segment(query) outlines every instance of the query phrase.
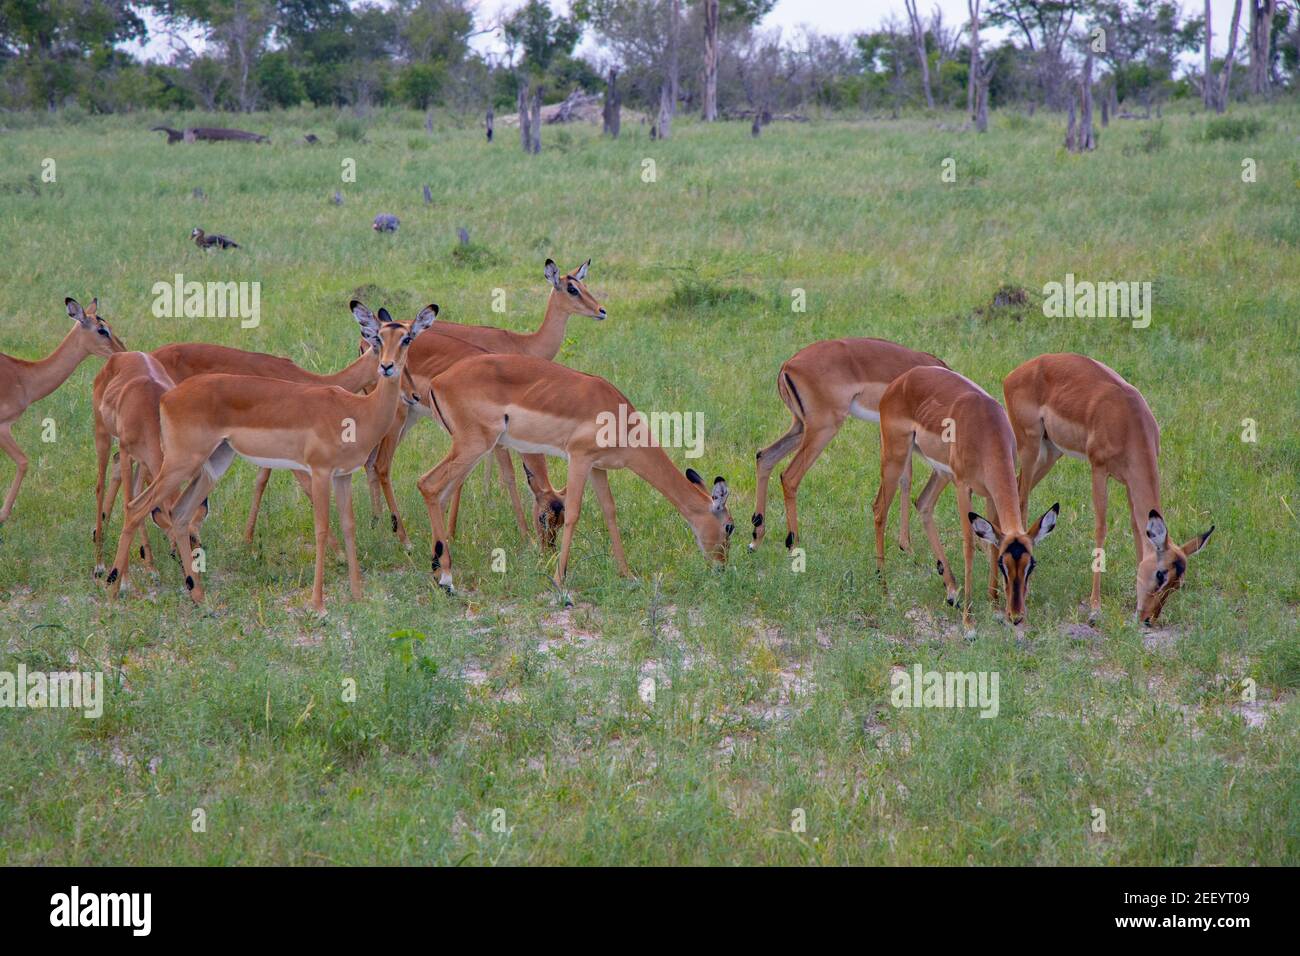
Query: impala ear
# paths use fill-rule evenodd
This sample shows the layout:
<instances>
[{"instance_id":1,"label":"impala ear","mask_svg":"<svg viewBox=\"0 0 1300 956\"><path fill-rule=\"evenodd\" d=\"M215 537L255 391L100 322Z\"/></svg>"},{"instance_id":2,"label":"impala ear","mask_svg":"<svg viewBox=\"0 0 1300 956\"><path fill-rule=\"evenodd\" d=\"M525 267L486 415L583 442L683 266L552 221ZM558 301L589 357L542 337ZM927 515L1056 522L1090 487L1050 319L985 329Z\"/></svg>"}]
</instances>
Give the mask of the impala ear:
<instances>
[{"instance_id":1,"label":"impala ear","mask_svg":"<svg viewBox=\"0 0 1300 956\"><path fill-rule=\"evenodd\" d=\"M77 301L70 297L65 298L65 305L68 315L75 321L82 326L87 328L91 328L93 324Z\"/></svg>"},{"instance_id":2,"label":"impala ear","mask_svg":"<svg viewBox=\"0 0 1300 956\"><path fill-rule=\"evenodd\" d=\"M686 478L693 484L704 487L704 483L700 475L693 468L687 468L685 471Z\"/></svg>"},{"instance_id":3,"label":"impala ear","mask_svg":"<svg viewBox=\"0 0 1300 956\"><path fill-rule=\"evenodd\" d=\"M557 266L553 260L549 258L545 262L544 273L545 277L557 291L560 289L560 274Z\"/></svg>"},{"instance_id":4,"label":"impala ear","mask_svg":"<svg viewBox=\"0 0 1300 956\"><path fill-rule=\"evenodd\" d=\"M350 309L361 330L362 336L371 347L378 350L381 344L379 336L379 324L372 312L361 302L354 300L350 302Z\"/></svg>"},{"instance_id":5,"label":"impala ear","mask_svg":"<svg viewBox=\"0 0 1300 956\"><path fill-rule=\"evenodd\" d=\"M85 310L86 315L93 320L98 318L97 313L98 306L97 297L93 297L91 303Z\"/></svg>"},{"instance_id":6,"label":"impala ear","mask_svg":"<svg viewBox=\"0 0 1300 956\"><path fill-rule=\"evenodd\" d=\"M1184 553L1189 556L1196 553L1204 547L1216 527L1212 525L1207 531L1197 537L1190 540L1181 547Z\"/></svg>"},{"instance_id":7,"label":"impala ear","mask_svg":"<svg viewBox=\"0 0 1300 956\"><path fill-rule=\"evenodd\" d=\"M1001 532L986 519L974 512L969 512L967 516L973 533L983 541L996 545L1000 544Z\"/></svg>"},{"instance_id":8,"label":"impala ear","mask_svg":"<svg viewBox=\"0 0 1300 956\"><path fill-rule=\"evenodd\" d=\"M1163 552L1167 547L1167 527L1164 520L1158 511L1154 510L1149 511L1149 516L1146 528L1146 535L1153 545L1157 553Z\"/></svg>"},{"instance_id":9,"label":"impala ear","mask_svg":"<svg viewBox=\"0 0 1300 956\"><path fill-rule=\"evenodd\" d=\"M1056 525L1059 512L1059 501L1042 515L1038 520L1028 531L1028 535L1036 545L1052 531Z\"/></svg>"},{"instance_id":10,"label":"impala ear","mask_svg":"<svg viewBox=\"0 0 1300 956\"><path fill-rule=\"evenodd\" d=\"M716 514L720 514L725 510L727 501L729 496L729 488L724 478L720 476L714 479L711 495L712 502L710 510Z\"/></svg>"},{"instance_id":11,"label":"impala ear","mask_svg":"<svg viewBox=\"0 0 1300 956\"><path fill-rule=\"evenodd\" d=\"M412 336L417 335L426 330L433 324L439 313L439 307L435 304L431 303L422 309L412 324L410 333Z\"/></svg>"},{"instance_id":12,"label":"impala ear","mask_svg":"<svg viewBox=\"0 0 1300 956\"><path fill-rule=\"evenodd\" d=\"M585 281L591 261L589 257L574 273L573 276L579 281Z\"/></svg>"}]
</instances>

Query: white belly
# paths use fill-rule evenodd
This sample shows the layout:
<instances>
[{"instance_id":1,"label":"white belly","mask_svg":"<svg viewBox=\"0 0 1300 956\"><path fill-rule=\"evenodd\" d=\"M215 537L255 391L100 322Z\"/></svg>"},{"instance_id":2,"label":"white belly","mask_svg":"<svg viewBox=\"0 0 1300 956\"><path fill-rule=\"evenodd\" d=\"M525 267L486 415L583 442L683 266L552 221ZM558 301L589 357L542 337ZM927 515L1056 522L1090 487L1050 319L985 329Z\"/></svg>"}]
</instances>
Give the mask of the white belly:
<instances>
[{"instance_id":1,"label":"white belly","mask_svg":"<svg viewBox=\"0 0 1300 956\"><path fill-rule=\"evenodd\" d=\"M523 453L542 454L567 459L569 457L567 452L557 447L548 445L526 442L516 439L507 433L501 436L500 443L509 448Z\"/></svg>"},{"instance_id":2,"label":"white belly","mask_svg":"<svg viewBox=\"0 0 1300 956\"><path fill-rule=\"evenodd\" d=\"M849 410L851 416L858 419L874 422L879 422L880 418L878 411L868 408L864 406L855 399L850 403Z\"/></svg>"},{"instance_id":3,"label":"white belly","mask_svg":"<svg viewBox=\"0 0 1300 956\"><path fill-rule=\"evenodd\" d=\"M311 471L308 467L298 462L286 459L263 458L244 455L240 455L246 460L255 465L262 468L294 470L301 471Z\"/></svg>"}]
</instances>

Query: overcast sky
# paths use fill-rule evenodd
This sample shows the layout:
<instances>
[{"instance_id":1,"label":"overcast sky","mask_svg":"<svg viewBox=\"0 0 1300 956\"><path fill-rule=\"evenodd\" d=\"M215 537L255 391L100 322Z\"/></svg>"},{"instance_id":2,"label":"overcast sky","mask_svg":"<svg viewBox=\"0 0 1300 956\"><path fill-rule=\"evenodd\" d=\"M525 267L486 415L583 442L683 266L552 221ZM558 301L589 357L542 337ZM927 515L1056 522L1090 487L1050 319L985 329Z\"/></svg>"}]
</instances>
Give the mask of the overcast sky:
<instances>
[{"instance_id":1,"label":"overcast sky","mask_svg":"<svg viewBox=\"0 0 1300 956\"><path fill-rule=\"evenodd\" d=\"M803 25L822 33L850 34L878 26L892 12L901 19L905 16L903 0L778 0L773 12L763 22L764 26L781 28L786 35L792 35ZM918 0L926 15L937 6L943 11L946 23L953 24L964 23L968 16L966 0ZM1217 54L1224 53L1232 6L1224 0L1214 5L1213 17L1215 30L1214 47ZM501 11L508 11L522 5L522 0L480 0L476 5L480 23L497 19ZM170 55L168 45L162 38L152 37L144 49L144 55L151 59L166 59ZM499 37L483 36L473 41L477 49L500 49ZM553 10L568 11L568 0L550 0ZM1183 2L1184 12L1200 11L1203 4ZM588 37L583 46L590 47L592 42ZM152 34L155 23L149 17ZM1239 46L1244 40L1244 33L1239 40Z\"/></svg>"}]
</instances>

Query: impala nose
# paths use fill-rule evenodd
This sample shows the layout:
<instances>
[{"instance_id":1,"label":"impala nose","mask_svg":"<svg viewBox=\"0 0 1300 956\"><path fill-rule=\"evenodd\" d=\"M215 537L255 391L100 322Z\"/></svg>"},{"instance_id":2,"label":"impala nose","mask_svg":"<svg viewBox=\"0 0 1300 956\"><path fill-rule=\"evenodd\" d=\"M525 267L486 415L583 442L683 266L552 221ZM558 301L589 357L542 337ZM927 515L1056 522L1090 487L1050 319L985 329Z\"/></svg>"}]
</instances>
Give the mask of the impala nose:
<instances>
[{"instance_id":1,"label":"impala nose","mask_svg":"<svg viewBox=\"0 0 1300 956\"><path fill-rule=\"evenodd\" d=\"M607 312L605 308L601 307L598 312L598 316L596 317L600 320L603 320L607 318Z\"/></svg>"},{"instance_id":2,"label":"impala nose","mask_svg":"<svg viewBox=\"0 0 1300 956\"><path fill-rule=\"evenodd\" d=\"M395 365L392 363L382 363L380 366L380 371L383 376L390 379L396 372Z\"/></svg>"}]
</instances>

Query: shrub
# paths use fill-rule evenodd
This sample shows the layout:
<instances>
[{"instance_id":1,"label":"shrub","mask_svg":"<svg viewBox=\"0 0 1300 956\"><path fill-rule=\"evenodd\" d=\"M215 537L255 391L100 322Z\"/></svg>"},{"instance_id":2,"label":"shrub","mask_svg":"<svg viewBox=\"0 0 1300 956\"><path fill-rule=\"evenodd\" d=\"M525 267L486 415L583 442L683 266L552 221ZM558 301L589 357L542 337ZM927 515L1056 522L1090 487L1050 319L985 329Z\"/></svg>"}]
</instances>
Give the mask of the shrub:
<instances>
[{"instance_id":1,"label":"shrub","mask_svg":"<svg viewBox=\"0 0 1300 956\"><path fill-rule=\"evenodd\" d=\"M1204 138L1207 142L1221 141L1234 142L1243 141L1255 137L1265 129L1265 122L1255 117L1217 117L1208 122L1205 129Z\"/></svg>"}]
</instances>

